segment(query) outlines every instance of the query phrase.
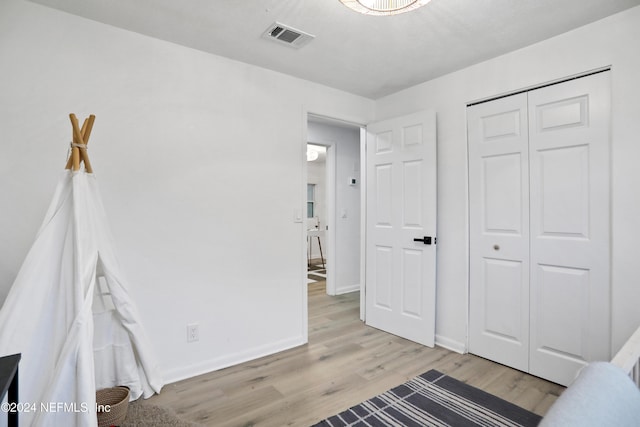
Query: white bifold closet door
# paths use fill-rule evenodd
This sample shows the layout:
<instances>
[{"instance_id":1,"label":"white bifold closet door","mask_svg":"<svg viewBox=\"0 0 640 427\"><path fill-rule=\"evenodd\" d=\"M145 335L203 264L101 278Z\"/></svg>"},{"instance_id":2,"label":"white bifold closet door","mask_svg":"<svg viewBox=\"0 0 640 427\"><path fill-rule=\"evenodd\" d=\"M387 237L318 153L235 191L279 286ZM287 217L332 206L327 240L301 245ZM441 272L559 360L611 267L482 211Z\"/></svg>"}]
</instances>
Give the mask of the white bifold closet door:
<instances>
[{"instance_id":1,"label":"white bifold closet door","mask_svg":"<svg viewBox=\"0 0 640 427\"><path fill-rule=\"evenodd\" d=\"M469 107L468 120L470 215L470 326L469 349L473 353L564 385L572 381L581 367L594 360L608 360L610 356L610 168L609 157L610 87L608 71L595 74Z\"/></svg>"}]
</instances>

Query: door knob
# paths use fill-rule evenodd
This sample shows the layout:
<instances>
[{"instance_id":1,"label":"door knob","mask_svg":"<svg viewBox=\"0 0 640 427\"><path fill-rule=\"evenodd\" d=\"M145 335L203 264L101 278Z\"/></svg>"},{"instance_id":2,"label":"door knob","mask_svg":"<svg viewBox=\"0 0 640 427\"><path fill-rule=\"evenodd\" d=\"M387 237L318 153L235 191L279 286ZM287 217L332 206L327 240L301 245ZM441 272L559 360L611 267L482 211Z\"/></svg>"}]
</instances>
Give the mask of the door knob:
<instances>
[{"instance_id":1,"label":"door knob","mask_svg":"<svg viewBox=\"0 0 640 427\"><path fill-rule=\"evenodd\" d=\"M500 250L500 246L496 244L493 246L493 249L497 251Z\"/></svg>"},{"instance_id":2,"label":"door knob","mask_svg":"<svg viewBox=\"0 0 640 427\"><path fill-rule=\"evenodd\" d=\"M426 245L431 245L432 243L432 237L430 236L425 236L421 238L414 238L413 241L416 242L422 242ZM433 242L435 245L436 241L436 238L433 238Z\"/></svg>"}]
</instances>

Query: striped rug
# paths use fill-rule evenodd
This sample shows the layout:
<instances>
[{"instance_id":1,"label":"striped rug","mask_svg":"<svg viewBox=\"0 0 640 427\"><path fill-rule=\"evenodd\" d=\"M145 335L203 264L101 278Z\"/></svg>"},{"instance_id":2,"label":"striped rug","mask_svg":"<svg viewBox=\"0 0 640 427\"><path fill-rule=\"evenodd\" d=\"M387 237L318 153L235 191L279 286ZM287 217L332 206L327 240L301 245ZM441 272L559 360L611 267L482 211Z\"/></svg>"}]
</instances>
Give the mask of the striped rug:
<instances>
[{"instance_id":1,"label":"striped rug","mask_svg":"<svg viewBox=\"0 0 640 427\"><path fill-rule=\"evenodd\" d=\"M322 421L314 426L400 426L404 427L445 426L537 426L541 417L502 399L454 379L435 370L431 370L393 389Z\"/></svg>"}]
</instances>

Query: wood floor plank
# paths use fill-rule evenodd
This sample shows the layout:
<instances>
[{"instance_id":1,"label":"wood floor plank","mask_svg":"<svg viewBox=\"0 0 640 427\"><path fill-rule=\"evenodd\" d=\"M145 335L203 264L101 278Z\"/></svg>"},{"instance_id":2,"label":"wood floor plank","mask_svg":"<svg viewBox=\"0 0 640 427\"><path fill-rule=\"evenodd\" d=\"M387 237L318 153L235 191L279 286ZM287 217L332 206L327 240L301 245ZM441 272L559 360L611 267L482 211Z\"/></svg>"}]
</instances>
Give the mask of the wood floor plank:
<instances>
[{"instance_id":1,"label":"wood floor plank","mask_svg":"<svg viewBox=\"0 0 640 427\"><path fill-rule=\"evenodd\" d=\"M324 282L309 284L309 344L256 360L167 385L160 394L151 398L151 403L169 406L184 418L208 426L232 427L260 426L264 427L291 426L308 426L400 384L430 369L435 369L541 415L545 413L564 388L554 384L470 354L458 354L439 347L429 348L367 326L359 320L359 292L336 296L327 296Z\"/></svg>"}]
</instances>

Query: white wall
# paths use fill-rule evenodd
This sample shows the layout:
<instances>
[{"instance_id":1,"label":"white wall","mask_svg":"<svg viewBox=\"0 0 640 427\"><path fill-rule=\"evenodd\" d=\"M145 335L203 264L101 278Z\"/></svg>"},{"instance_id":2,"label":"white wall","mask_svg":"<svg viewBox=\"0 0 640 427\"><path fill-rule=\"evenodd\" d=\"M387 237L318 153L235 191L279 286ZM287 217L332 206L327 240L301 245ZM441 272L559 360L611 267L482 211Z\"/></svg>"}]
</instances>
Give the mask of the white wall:
<instances>
[{"instance_id":1,"label":"white wall","mask_svg":"<svg viewBox=\"0 0 640 427\"><path fill-rule=\"evenodd\" d=\"M335 198L333 206L335 213L335 229L332 233L335 237L334 242L329 251L330 269L335 269L330 273L335 284L334 294L340 294L360 290L360 218L361 214L360 203L360 129L356 127L347 127L309 121L308 126L308 142L324 145L330 145L335 154L335 168L331 173L335 173ZM358 178L358 183L354 186L348 185L351 177Z\"/></svg>"},{"instance_id":2,"label":"white wall","mask_svg":"<svg viewBox=\"0 0 640 427\"><path fill-rule=\"evenodd\" d=\"M612 304L613 351L617 350L640 322L640 280L634 268L638 263L637 243L640 236L640 169L637 164L640 156L640 6L534 45L439 78L378 100L376 104L376 120L431 108L437 112L438 140L438 182L437 343L459 350L466 349L468 300L468 216L466 103L610 65L612 69Z\"/></svg>"},{"instance_id":3,"label":"white wall","mask_svg":"<svg viewBox=\"0 0 640 427\"><path fill-rule=\"evenodd\" d=\"M88 150L99 181L124 270L168 382L301 344L306 337L305 266L303 222L294 222L294 212L304 212L303 173L306 110L328 111L357 122L368 122L373 114L373 101L298 79L100 24L20 0L0 1L0 303L5 298L39 226L64 163L71 131L67 115L74 111L81 119L92 113L97 117ZM186 343L186 324L200 323L200 342Z\"/></svg>"}]
</instances>

